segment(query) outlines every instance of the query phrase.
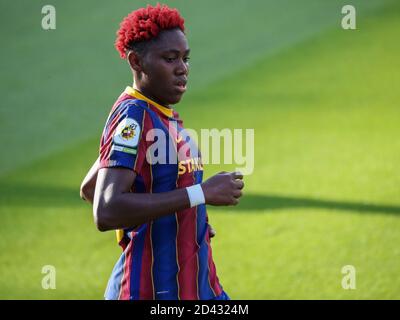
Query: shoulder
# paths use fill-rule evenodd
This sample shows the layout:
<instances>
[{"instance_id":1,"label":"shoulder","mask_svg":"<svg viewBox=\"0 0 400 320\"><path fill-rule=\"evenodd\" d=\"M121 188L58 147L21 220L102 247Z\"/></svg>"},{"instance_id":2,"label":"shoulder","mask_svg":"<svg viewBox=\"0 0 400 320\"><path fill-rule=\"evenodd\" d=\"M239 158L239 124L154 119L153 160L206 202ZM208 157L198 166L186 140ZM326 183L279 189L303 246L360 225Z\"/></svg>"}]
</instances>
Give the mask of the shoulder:
<instances>
[{"instance_id":1,"label":"shoulder","mask_svg":"<svg viewBox=\"0 0 400 320\"><path fill-rule=\"evenodd\" d=\"M147 107L147 103L143 101L136 99L129 99L121 102L115 109L107 124L109 126L115 127L115 124L121 124L122 122L127 123L137 123L142 129L145 125L145 122L149 122L147 119L151 118L151 110Z\"/></svg>"},{"instance_id":2,"label":"shoulder","mask_svg":"<svg viewBox=\"0 0 400 320\"><path fill-rule=\"evenodd\" d=\"M147 113L149 113L149 109L147 105L144 101L136 99L130 99L122 102L118 108L121 114L125 114L124 115L133 117L138 116L142 116Z\"/></svg>"},{"instance_id":3,"label":"shoulder","mask_svg":"<svg viewBox=\"0 0 400 320\"><path fill-rule=\"evenodd\" d=\"M135 146L143 133L146 134L149 130L154 128L152 111L147 107L147 103L145 101L134 99L123 101L119 107L117 118L112 126L116 128L114 132L114 141L120 144L124 141L133 140L131 141L136 141Z\"/></svg>"}]
</instances>

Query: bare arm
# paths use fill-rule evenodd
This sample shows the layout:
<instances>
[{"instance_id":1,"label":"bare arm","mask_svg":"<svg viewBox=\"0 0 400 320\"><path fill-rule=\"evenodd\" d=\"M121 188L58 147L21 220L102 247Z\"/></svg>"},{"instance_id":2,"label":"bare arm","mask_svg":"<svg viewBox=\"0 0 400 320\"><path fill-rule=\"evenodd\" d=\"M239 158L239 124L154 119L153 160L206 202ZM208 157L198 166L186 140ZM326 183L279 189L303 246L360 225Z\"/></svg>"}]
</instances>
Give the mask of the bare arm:
<instances>
[{"instance_id":1,"label":"bare arm","mask_svg":"<svg viewBox=\"0 0 400 320\"><path fill-rule=\"evenodd\" d=\"M99 170L97 180L94 198L93 208L94 218L97 226L100 231L129 228L155 219L190 207L190 202L185 188L162 193L134 193L130 192L132 186L136 177L135 173L129 169L117 168L104 168ZM212 177L202 184L202 188L205 196L206 203L214 205L236 205L241 194L241 190L244 185L242 180L243 176L237 173L221 173Z\"/></svg>"},{"instance_id":2,"label":"bare arm","mask_svg":"<svg viewBox=\"0 0 400 320\"><path fill-rule=\"evenodd\" d=\"M80 191L80 195L82 199L87 201L93 204L94 195L97 177L98 170L99 166L99 158L96 159L96 160L81 183Z\"/></svg>"}]
</instances>

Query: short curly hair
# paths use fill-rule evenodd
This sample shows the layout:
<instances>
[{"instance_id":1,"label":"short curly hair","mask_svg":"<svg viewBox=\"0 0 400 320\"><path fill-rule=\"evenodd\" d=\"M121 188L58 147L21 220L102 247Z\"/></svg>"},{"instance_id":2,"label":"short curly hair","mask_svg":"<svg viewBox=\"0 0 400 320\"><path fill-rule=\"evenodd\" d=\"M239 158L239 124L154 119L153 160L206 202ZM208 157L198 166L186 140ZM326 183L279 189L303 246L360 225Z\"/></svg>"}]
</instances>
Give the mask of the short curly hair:
<instances>
[{"instance_id":1,"label":"short curly hair","mask_svg":"<svg viewBox=\"0 0 400 320\"><path fill-rule=\"evenodd\" d=\"M155 6L148 5L146 8L141 8L134 11L124 18L120 25L115 43L115 47L119 53L122 59L126 59L128 50L143 51L143 44L157 37L158 34L163 30L178 28L183 32L185 31L184 20L177 9L172 9L165 5L160 5L159 3Z\"/></svg>"}]
</instances>

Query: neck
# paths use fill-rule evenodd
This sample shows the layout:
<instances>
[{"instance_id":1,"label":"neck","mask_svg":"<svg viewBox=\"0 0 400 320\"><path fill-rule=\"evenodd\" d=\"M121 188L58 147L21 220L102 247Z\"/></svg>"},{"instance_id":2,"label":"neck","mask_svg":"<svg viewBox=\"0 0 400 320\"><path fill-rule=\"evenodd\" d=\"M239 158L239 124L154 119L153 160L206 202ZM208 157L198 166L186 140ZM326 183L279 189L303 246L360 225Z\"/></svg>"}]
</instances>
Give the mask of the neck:
<instances>
[{"instance_id":1,"label":"neck","mask_svg":"<svg viewBox=\"0 0 400 320\"><path fill-rule=\"evenodd\" d=\"M145 96L150 99L167 108L171 108L171 107L153 96L145 87L138 85L137 85L135 81L132 86L134 89L138 91Z\"/></svg>"}]
</instances>

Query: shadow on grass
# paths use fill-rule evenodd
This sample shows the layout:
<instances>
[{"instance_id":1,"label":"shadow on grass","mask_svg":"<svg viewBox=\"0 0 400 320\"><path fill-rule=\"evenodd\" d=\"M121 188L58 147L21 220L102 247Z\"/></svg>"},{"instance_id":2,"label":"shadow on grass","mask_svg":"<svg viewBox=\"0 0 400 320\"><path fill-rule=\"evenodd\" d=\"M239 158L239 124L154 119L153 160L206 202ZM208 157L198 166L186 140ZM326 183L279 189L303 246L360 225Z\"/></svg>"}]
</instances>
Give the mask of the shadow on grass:
<instances>
[{"instance_id":1,"label":"shadow on grass","mask_svg":"<svg viewBox=\"0 0 400 320\"><path fill-rule=\"evenodd\" d=\"M13 207L45 207L49 206L60 207L70 207L81 206L85 204L83 200L80 198L79 187L75 188L44 186L20 185L12 184L0 184L0 206Z\"/></svg>"},{"instance_id":2,"label":"shadow on grass","mask_svg":"<svg viewBox=\"0 0 400 320\"><path fill-rule=\"evenodd\" d=\"M290 197L275 195L268 195L246 194L241 200L239 205L235 207L212 207L212 211L221 211L228 210L237 212L246 211L271 211L283 209L328 209L359 212L377 213L386 214L400 214L400 206L395 206L381 205L366 203L341 201L317 199L297 197ZM34 207L38 206L43 207L49 206L62 207L71 207L87 205L79 196L79 187L73 188L64 187L21 185L9 184L0 184L0 206L6 206L10 207L17 206L30 206Z\"/></svg>"},{"instance_id":3,"label":"shadow on grass","mask_svg":"<svg viewBox=\"0 0 400 320\"><path fill-rule=\"evenodd\" d=\"M328 209L361 212L378 213L389 214L400 214L400 206L379 205L375 204L343 201L329 200L295 197L290 197L274 195L266 195L246 194L240 201L240 203L232 210L239 211L260 211L265 210L269 211L283 209ZM222 210L226 210L226 207L213 207Z\"/></svg>"}]
</instances>

